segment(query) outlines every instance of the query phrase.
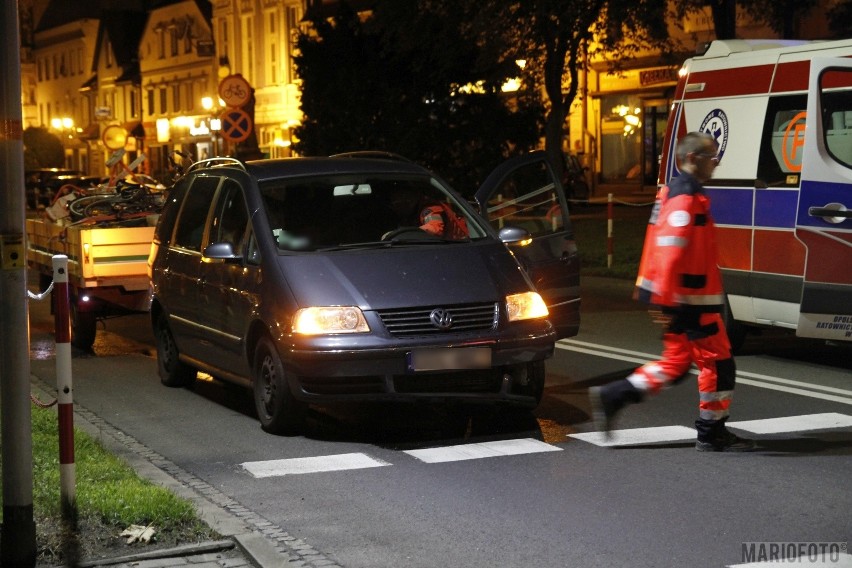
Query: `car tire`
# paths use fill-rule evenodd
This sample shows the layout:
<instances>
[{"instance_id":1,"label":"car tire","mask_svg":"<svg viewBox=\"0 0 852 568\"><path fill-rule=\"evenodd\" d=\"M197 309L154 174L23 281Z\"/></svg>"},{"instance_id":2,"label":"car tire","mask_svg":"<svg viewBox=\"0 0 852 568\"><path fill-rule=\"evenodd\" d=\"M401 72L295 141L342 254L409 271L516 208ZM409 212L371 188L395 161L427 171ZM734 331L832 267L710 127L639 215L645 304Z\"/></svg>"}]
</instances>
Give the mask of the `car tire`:
<instances>
[{"instance_id":1,"label":"car tire","mask_svg":"<svg viewBox=\"0 0 852 568\"><path fill-rule=\"evenodd\" d=\"M282 361L272 340L265 336L260 338L257 345L252 370L253 388L256 411L263 430L271 434L285 435L298 433L303 427L307 405L295 399L290 389Z\"/></svg>"},{"instance_id":2,"label":"car tire","mask_svg":"<svg viewBox=\"0 0 852 568\"><path fill-rule=\"evenodd\" d=\"M71 337L71 342L72 346L85 351L90 351L93 345L96 336L97 328L97 318L95 313L90 311L80 311L77 306L76 298L71 298L70 303Z\"/></svg>"},{"instance_id":3,"label":"car tire","mask_svg":"<svg viewBox=\"0 0 852 568\"><path fill-rule=\"evenodd\" d=\"M162 384L169 387L187 387L193 384L197 376L197 370L191 366L183 362L179 358L180 354L165 315L160 313L155 330L156 338L157 360L158 373Z\"/></svg>"},{"instance_id":4,"label":"car tire","mask_svg":"<svg viewBox=\"0 0 852 568\"><path fill-rule=\"evenodd\" d=\"M530 362L527 366L528 383L527 386L535 400L537 405L542 401L546 374L545 361Z\"/></svg>"}]
</instances>

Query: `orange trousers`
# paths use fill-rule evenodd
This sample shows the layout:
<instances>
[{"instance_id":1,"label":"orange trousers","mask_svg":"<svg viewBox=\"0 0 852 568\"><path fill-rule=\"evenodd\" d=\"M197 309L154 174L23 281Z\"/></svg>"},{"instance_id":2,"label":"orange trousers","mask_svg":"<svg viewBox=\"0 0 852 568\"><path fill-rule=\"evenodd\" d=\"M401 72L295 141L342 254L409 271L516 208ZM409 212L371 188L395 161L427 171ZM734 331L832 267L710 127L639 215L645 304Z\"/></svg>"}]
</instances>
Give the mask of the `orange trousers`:
<instances>
[{"instance_id":1,"label":"orange trousers","mask_svg":"<svg viewBox=\"0 0 852 568\"><path fill-rule=\"evenodd\" d=\"M685 377L694 362L698 370L699 416L700 421L713 422L728 418L734 388L736 367L732 357L730 344L720 314L710 313L687 317L675 316L663 334L663 350L660 360L648 363L635 370L627 379L635 388L644 393L654 394Z\"/></svg>"}]
</instances>

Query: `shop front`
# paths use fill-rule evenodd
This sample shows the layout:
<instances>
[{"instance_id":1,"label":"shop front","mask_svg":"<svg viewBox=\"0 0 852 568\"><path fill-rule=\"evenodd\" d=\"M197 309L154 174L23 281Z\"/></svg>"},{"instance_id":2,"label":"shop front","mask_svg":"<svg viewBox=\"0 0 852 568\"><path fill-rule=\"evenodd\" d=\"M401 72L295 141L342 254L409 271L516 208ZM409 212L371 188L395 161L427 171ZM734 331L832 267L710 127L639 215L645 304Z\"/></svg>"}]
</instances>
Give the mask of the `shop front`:
<instances>
[{"instance_id":1,"label":"shop front","mask_svg":"<svg viewBox=\"0 0 852 568\"><path fill-rule=\"evenodd\" d=\"M592 139L596 156L595 167L596 176L595 183L597 195L616 194L647 194L653 196L656 190L659 167L666 124L677 77L678 67L650 67L623 71L618 74L611 74L604 71L590 72L590 115L589 125L595 134Z\"/></svg>"}]
</instances>

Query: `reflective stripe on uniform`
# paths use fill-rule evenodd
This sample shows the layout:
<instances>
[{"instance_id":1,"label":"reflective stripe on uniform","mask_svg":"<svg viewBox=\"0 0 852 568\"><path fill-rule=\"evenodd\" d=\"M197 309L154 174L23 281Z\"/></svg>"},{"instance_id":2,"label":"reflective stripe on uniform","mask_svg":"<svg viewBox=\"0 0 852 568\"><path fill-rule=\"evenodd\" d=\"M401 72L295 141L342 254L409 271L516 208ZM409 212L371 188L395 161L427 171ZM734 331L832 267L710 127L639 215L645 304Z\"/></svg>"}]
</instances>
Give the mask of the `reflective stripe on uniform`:
<instances>
[{"instance_id":1,"label":"reflective stripe on uniform","mask_svg":"<svg viewBox=\"0 0 852 568\"><path fill-rule=\"evenodd\" d=\"M724 297L718 294L698 295L684 295L676 294L675 299L677 303L691 305L697 305L712 306L724 304Z\"/></svg>"},{"instance_id":2,"label":"reflective stripe on uniform","mask_svg":"<svg viewBox=\"0 0 852 568\"><path fill-rule=\"evenodd\" d=\"M733 397L733 391L720 391L718 392L699 392L699 398L701 402L730 401Z\"/></svg>"},{"instance_id":3,"label":"reflective stripe on uniform","mask_svg":"<svg viewBox=\"0 0 852 568\"><path fill-rule=\"evenodd\" d=\"M660 236L656 238L656 245L662 247L668 246L682 248L686 247L688 244L688 239L683 237L669 236Z\"/></svg>"}]
</instances>

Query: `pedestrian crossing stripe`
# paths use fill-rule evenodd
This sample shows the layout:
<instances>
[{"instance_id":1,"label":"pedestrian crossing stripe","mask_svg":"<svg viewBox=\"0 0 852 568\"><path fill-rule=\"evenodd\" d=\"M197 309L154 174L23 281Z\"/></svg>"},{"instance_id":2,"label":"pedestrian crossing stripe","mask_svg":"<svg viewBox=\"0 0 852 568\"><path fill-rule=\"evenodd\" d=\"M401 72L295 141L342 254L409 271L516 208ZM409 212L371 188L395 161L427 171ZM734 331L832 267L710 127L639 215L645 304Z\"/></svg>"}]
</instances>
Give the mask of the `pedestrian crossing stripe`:
<instances>
[{"instance_id":1,"label":"pedestrian crossing stripe","mask_svg":"<svg viewBox=\"0 0 852 568\"><path fill-rule=\"evenodd\" d=\"M248 462L239 465L254 478L261 478L362 469L394 465L363 453L349 453L334 455ZM410 450L402 452L420 461L429 464L538 453L562 451L564 448L530 438L523 438ZM615 430L606 435L602 432L569 433L569 437L599 446L630 446L695 441L696 431L687 426L671 425L658 427ZM762 435L766 435L852 427L852 416L838 413L816 414L734 422L729 422L728 426L736 430Z\"/></svg>"},{"instance_id":2,"label":"pedestrian crossing stripe","mask_svg":"<svg viewBox=\"0 0 852 568\"><path fill-rule=\"evenodd\" d=\"M696 430L685 426L664 426L660 427L614 430L608 434L601 432L590 432L569 434L570 437L604 447L642 445L691 441L696 439ZM727 426L733 429L756 434L777 434L852 427L852 416L837 413L816 414L735 422L728 422Z\"/></svg>"},{"instance_id":3,"label":"pedestrian crossing stripe","mask_svg":"<svg viewBox=\"0 0 852 568\"><path fill-rule=\"evenodd\" d=\"M260 478L290 475L347 470L387 466L392 464L371 457L361 452L335 455L250 462L246 462L240 465L255 478Z\"/></svg>"},{"instance_id":4,"label":"pedestrian crossing stripe","mask_svg":"<svg viewBox=\"0 0 852 568\"><path fill-rule=\"evenodd\" d=\"M403 452L421 461L428 463L437 463L493 457L559 451L563 451L561 448L533 439L516 439L497 441L413 450Z\"/></svg>"}]
</instances>

